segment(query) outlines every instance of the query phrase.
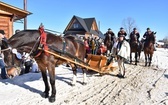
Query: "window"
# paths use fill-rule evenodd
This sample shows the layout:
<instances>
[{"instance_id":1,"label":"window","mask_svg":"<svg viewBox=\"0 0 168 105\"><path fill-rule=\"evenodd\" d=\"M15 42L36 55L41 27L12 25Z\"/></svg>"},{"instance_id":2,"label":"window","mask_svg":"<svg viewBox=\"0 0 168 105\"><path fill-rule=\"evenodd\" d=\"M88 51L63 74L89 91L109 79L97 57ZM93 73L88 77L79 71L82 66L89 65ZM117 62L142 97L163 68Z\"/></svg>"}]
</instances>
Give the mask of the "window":
<instances>
[{"instance_id":1,"label":"window","mask_svg":"<svg viewBox=\"0 0 168 105\"><path fill-rule=\"evenodd\" d=\"M74 23L73 26L73 28L76 28L74 29L79 28L79 24L78 23Z\"/></svg>"}]
</instances>

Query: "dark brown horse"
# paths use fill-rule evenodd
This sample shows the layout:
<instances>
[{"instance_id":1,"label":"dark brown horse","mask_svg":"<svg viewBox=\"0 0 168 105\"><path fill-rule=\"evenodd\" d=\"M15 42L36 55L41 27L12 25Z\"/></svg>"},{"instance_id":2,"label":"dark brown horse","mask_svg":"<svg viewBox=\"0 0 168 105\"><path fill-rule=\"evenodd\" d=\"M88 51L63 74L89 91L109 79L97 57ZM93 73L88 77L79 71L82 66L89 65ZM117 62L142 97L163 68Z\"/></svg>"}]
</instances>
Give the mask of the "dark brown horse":
<instances>
[{"instance_id":1,"label":"dark brown horse","mask_svg":"<svg viewBox=\"0 0 168 105\"><path fill-rule=\"evenodd\" d=\"M107 32L105 35L104 44L107 48L107 54L109 50L110 54L112 49L112 48L115 41L113 40L115 40L114 36L110 35L112 34L107 34Z\"/></svg>"},{"instance_id":2,"label":"dark brown horse","mask_svg":"<svg viewBox=\"0 0 168 105\"><path fill-rule=\"evenodd\" d=\"M45 86L45 90L42 95L42 96L46 98L48 97L50 102L54 102L55 100L56 93L55 80L56 79L55 74L55 66L58 65L65 63L69 63L71 65L73 72L73 80L72 85L75 85L76 79L76 75L77 71L76 70L77 66L51 54L47 55L42 49L42 52L38 49L40 41L39 42L40 32L37 30L25 30L20 32L19 32L12 36L8 41L8 42L12 49L13 48L17 49L17 51L21 53L26 52L30 54L30 56L33 56L37 62L42 74L43 79ZM46 42L49 48L49 50L48 51L59 54L62 56L63 56L72 60L72 59L76 59L76 61L83 63L85 55L85 48L83 43L72 36L63 37L54 35L55 34L48 33L46 32L47 37L47 41ZM16 59L16 57L13 57L11 51L7 51L4 53L5 57L5 61L8 66L12 66L14 64L13 63L18 66L19 66L19 62L15 62L19 60ZM49 97L49 92L50 88L47 77L47 69L50 79L49 79L51 86L52 90L51 91L51 96ZM84 78L83 80L83 84L86 84L86 71L87 70L83 69ZM40 51L42 53L37 57L35 57Z\"/></svg>"},{"instance_id":3,"label":"dark brown horse","mask_svg":"<svg viewBox=\"0 0 168 105\"><path fill-rule=\"evenodd\" d=\"M130 55L130 63L132 63L132 54L134 51L135 55L135 65L137 65L138 60L138 56L140 60L141 51L142 47L142 45L139 41L138 43L137 36L132 34L130 36L130 42L129 40L130 44L130 50L131 48Z\"/></svg>"},{"instance_id":4,"label":"dark brown horse","mask_svg":"<svg viewBox=\"0 0 168 105\"><path fill-rule=\"evenodd\" d=\"M144 47L143 51L144 49L145 61L145 65L146 67L148 62L150 64L148 66L152 65L151 64L152 58L154 53L154 49L155 37L156 32L154 33L153 31L151 34L147 36L144 44Z\"/></svg>"}]
</instances>

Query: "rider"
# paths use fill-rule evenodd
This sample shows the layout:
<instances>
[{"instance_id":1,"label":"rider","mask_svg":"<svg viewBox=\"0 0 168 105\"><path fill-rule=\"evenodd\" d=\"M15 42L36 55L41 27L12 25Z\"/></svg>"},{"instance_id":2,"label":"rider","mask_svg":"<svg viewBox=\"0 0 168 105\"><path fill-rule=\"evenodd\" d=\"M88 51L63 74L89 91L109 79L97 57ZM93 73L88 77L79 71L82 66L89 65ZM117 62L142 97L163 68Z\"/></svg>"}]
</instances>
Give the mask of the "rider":
<instances>
[{"instance_id":1,"label":"rider","mask_svg":"<svg viewBox=\"0 0 168 105\"><path fill-rule=\"evenodd\" d=\"M140 35L136 28L133 28L133 31L131 32L131 34L130 34L130 38L131 36L136 35L137 39L139 45L139 38L140 38ZM130 39L131 39L131 38Z\"/></svg>"},{"instance_id":2,"label":"rider","mask_svg":"<svg viewBox=\"0 0 168 105\"><path fill-rule=\"evenodd\" d=\"M104 34L106 35L110 34L112 39L111 40L115 41L116 37L114 33L111 29L110 27L107 32Z\"/></svg>"},{"instance_id":3,"label":"rider","mask_svg":"<svg viewBox=\"0 0 168 105\"><path fill-rule=\"evenodd\" d=\"M144 33L143 37L145 40L146 42L146 40L148 37L148 36L152 34L152 32L149 27L148 29L147 27L147 31Z\"/></svg>"},{"instance_id":4,"label":"rider","mask_svg":"<svg viewBox=\"0 0 168 105\"><path fill-rule=\"evenodd\" d=\"M2 55L1 51L2 41L5 37L5 33L4 30L0 30L0 61L1 75L2 80L3 79L7 79L8 78L6 68L5 70L5 65Z\"/></svg>"},{"instance_id":5,"label":"rider","mask_svg":"<svg viewBox=\"0 0 168 105\"><path fill-rule=\"evenodd\" d=\"M154 34L152 33L157 34L153 32L149 29L151 28L147 28L147 31L144 33L143 38L144 39L143 46L144 48L144 43L146 42L149 37L147 36ZM155 45L154 46L155 51L156 50ZM156 43L152 43L154 44Z\"/></svg>"}]
</instances>

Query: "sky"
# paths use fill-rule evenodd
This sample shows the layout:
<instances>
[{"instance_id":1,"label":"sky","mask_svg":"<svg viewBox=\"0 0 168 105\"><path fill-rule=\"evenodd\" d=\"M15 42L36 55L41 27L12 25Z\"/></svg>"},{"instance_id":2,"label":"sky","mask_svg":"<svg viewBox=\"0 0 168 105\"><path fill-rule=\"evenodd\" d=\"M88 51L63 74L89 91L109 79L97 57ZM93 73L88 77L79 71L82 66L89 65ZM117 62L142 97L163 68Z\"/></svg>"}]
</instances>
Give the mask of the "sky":
<instances>
[{"instance_id":1,"label":"sky","mask_svg":"<svg viewBox=\"0 0 168 105\"><path fill-rule=\"evenodd\" d=\"M27 0L27 11L28 11L34 14L32 14L27 17L28 24L27 27L29 29L38 29L40 23L44 23L43 24L46 29L54 30L62 33L74 15L84 18L90 18L95 17L97 24L100 22L100 30L104 33L106 32L108 28L111 28L116 35L120 27L122 27L123 20L129 17L135 20L136 24L139 30L141 37L142 37L145 32L147 27L149 27L152 31L156 31L157 32L156 36L157 40L160 40L168 36L168 0ZM23 9L23 1L25 0L0 0L2 1L9 4L20 8ZM23 30L23 23L18 23L18 22L14 24L14 30L19 29Z\"/></svg>"}]
</instances>

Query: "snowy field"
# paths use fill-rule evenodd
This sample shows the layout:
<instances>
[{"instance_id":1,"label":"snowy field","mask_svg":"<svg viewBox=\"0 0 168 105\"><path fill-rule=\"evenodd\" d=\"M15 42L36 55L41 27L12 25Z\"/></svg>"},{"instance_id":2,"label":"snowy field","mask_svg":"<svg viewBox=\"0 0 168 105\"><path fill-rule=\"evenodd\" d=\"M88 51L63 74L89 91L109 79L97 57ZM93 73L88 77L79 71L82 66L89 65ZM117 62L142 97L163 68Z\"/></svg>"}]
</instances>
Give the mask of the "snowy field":
<instances>
[{"instance_id":1,"label":"snowy field","mask_svg":"<svg viewBox=\"0 0 168 105\"><path fill-rule=\"evenodd\" d=\"M140 63L138 63L138 66L126 64L126 79L121 79L113 75L109 75L99 76L98 73L88 73L87 78L88 84L84 86L82 84L82 74L81 70L78 70L77 79L77 83L73 88L70 84L72 80L72 73L71 69L62 65L55 68L56 72L56 90L57 88L56 101L53 103L49 103L48 99L43 98L39 95L44 91L44 86L42 78L40 73L30 73L19 76L12 79L8 79L4 80L0 79L0 105L168 105L168 50L162 49L160 48L155 51L151 67L144 67L144 56L142 51Z\"/></svg>"}]
</instances>

